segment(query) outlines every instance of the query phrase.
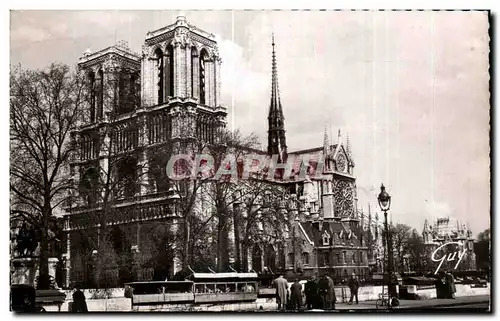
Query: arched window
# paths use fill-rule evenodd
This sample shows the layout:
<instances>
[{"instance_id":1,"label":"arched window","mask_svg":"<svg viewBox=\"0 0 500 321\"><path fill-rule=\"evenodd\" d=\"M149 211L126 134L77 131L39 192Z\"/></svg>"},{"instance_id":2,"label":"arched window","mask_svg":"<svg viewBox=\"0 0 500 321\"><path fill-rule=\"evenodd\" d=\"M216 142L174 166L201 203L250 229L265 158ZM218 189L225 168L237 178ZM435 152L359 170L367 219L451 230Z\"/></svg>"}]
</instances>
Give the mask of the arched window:
<instances>
[{"instance_id":1,"label":"arched window","mask_svg":"<svg viewBox=\"0 0 500 321\"><path fill-rule=\"evenodd\" d=\"M155 52L156 61L157 83L157 98L158 96L157 103L161 105L164 101L163 97L164 91L163 92L164 84L164 67L163 52L158 48Z\"/></svg>"},{"instance_id":2,"label":"arched window","mask_svg":"<svg viewBox=\"0 0 500 321\"><path fill-rule=\"evenodd\" d=\"M207 51L203 49L200 54L199 61L199 86L200 104L206 104L207 99L206 94L206 61L208 56Z\"/></svg>"},{"instance_id":3,"label":"arched window","mask_svg":"<svg viewBox=\"0 0 500 321\"><path fill-rule=\"evenodd\" d=\"M168 45L166 49L165 64L165 68L164 72L165 76L165 88L166 94L165 96L166 98L175 96L174 95L174 56L173 49L172 45Z\"/></svg>"},{"instance_id":4,"label":"arched window","mask_svg":"<svg viewBox=\"0 0 500 321\"><path fill-rule=\"evenodd\" d=\"M98 118L101 119L103 118L103 109L104 81L104 73L102 69L100 69L98 73L98 76L99 80L97 92L96 91L97 96L98 114Z\"/></svg>"},{"instance_id":5,"label":"arched window","mask_svg":"<svg viewBox=\"0 0 500 321\"><path fill-rule=\"evenodd\" d=\"M89 93L90 113L90 122L94 122L95 120L96 95L95 80L95 76L94 72L91 71L88 76L89 80Z\"/></svg>"},{"instance_id":6,"label":"arched window","mask_svg":"<svg viewBox=\"0 0 500 321\"><path fill-rule=\"evenodd\" d=\"M134 196L136 192L137 186L137 161L133 158L124 160L123 160L118 168L118 182L121 187L120 193L123 198L129 198Z\"/></svg>"},{"instance_id":7,"label":"arched window","mask_svg":"<svg viewBox=\"0 0 500 321\"><path fill-rule=\"evenodd\" d=\"M84 173L80 182L80 193L84 199L87 206L94 206L98 201L98 194L99 174L97 169L93 167L89 167Z\"/></svg>"},{"instance_id":8,"label":"arched window","mask_svg":"<svg viewBox=\"0 0 500 321\"><path fill-rule=\"evenodd\" d=\"M198 53L197 48L193 46L191 49L191 97L196 98L197 98L199 93L198 89L199 77L199 57Z\"/></svg>"}]
</instances>

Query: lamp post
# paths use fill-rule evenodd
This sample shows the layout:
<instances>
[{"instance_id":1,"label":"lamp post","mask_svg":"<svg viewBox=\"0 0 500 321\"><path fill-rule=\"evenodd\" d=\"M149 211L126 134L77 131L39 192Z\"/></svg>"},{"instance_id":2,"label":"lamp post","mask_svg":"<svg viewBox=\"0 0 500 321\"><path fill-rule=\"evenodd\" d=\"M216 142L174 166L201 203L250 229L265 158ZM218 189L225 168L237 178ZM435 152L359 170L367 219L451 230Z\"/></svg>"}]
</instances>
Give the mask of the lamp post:
<instances>
[{"instance_id":1,"label":"lamp post","mask_svg":"<svg viewBox=\"0 0 500 321\"><path fill-rule=\"evenodd\" d=\"M378 202L381 209L384 213L384 224L386 235L386 247L388 256L387 259L388 288L388 292L391 297L394 296L395 292L392 285L392 271L393 257L391 237L390 232L388 227L387 212L390 208L391 202L391 196L387 193L383 184L381 186L381 191L378 197ZM393 305L389 304L389 308Z\"/></svg>"}]
</instances>

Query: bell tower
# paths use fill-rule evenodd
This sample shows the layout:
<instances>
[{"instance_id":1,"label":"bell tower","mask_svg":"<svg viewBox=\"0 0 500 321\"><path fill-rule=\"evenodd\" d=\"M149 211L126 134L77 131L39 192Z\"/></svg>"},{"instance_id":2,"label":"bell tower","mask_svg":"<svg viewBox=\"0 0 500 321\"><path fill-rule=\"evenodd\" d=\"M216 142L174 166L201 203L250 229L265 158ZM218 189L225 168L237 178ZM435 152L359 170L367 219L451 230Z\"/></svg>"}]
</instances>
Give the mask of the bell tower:
<instances>
[{"instance_id":1,"label":"bell tower","mask_svg":"<svg viewBox=\"0 0 500 321\"><path fill-rule=\"evenodd\" d=\"M214 35L204 31L188 23L185 17L180 15L173 24L147 33L142 52L142 85L141 98L143 108L152 108L165 114L171 125L171 139L194 139L209 142L215 141L218 131L225 126L227 112L225 107L221 107L220 94L220 68L222 61L219 55L218 48Z\"/></svg>"}]
</instances>

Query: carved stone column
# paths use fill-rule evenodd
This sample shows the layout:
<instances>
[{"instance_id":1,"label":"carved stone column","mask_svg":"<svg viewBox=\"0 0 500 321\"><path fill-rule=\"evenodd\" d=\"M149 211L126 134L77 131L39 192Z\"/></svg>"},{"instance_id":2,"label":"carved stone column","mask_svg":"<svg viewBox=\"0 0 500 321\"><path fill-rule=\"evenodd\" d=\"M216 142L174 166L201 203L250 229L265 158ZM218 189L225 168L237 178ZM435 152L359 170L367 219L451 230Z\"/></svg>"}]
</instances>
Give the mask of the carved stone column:
<instances>
[{"instance_id":1,"label":"carved stone column","mask_svg":"<svg viewBox=\"0 0 500 321\"><path fill-rule=\"evenodd\" d=\"M191 94L192 90L192 84L191 63L191 46L189 40L186 44L185 49L185 59L184 57L185 66L184 71L185 69L185 86L184 84L185 92L184 97L188 98L192 96Z\"/></svg>"},{"instance_id":2,"label":"carved stone column","mask_svg":"<svg viewBox=\"0 0 500 321\"><path fill-rule=\"evenodd\" d=\"M145 195L149 193L149 179L148 175L149 167L149 163L147 155L147 151L145 149L141 151L141 152L139 164L139 169L140 173L138 173L140 176L139 183L140 181L140 193L141 195Z\"/></svg>"},{"instance_id":3,"label":"carved stone column","mask_svg":"<svg viewBox=\"0 0 500 321\"><path fill-rule=\"evenodd\" d=\"M214 65L212 57L205 62L206 84L206 105L210 106L214 106Z\"/></svg>"},{"instance_id":4,"label":"carved stone column","mask_svg":"<svg viewBox=\"0 0 500 321\"><path fill-rule=\"evenodd\" d=\"M221 74L220 70L222 61L220 57L216 57L215 62L215 98L214 105L216 106L220 105L220 98L221 80Z\"/></svg>"}]
</instances>

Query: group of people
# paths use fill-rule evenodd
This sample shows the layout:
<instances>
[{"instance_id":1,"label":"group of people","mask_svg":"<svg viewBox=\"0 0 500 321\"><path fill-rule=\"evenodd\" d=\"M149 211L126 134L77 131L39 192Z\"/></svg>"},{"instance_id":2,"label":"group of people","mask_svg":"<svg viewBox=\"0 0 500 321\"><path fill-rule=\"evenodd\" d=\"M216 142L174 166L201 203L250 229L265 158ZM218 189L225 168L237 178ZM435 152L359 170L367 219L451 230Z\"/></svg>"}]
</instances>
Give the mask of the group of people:
<instances>
[{"instance_id":1,"label":"group of people","mask_svg":"<svg viewBox=\"0 0 500 321\"><path fill-rule=\"evenodd\" d=\"M300 310L303 306L302 298L305 294L305 307L310 310L311 309L334 310L337 301L335 291L333 278L323 273L319 279L316 274L310 278L306 283L303 290L302 285L297 277L288 291L288 281L281 275L273 281L273 285L276 289L276 298L278 306L278 310L282 311L286 309L295 310ZM358 305L358 296L359 282L354 272L349 281L349 285L351 296L349 304L352 304L355 297L356 303Z\"/></svg>"}]
</instances>

